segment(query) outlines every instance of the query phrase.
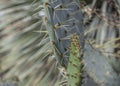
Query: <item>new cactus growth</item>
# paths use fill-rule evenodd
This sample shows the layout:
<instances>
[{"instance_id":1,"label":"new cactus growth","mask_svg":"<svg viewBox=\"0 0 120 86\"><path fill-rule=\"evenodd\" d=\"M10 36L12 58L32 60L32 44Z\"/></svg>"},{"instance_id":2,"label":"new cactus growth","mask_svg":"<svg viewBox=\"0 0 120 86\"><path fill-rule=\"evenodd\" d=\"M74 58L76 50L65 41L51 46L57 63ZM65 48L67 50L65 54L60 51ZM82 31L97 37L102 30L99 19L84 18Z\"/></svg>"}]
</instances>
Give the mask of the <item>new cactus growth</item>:
<instances>
[{"instance_id":1,"label":"new cactus growth","mask_svg":"<svg viewBox=\"0 0 120 86\"><path fill-rule=\"evenodd\" d=\"M81 86L82 78L82 71L83 65L82 60L83 52L80 45L79 40L79 36L78 36L75 34L73 34L71 38L71 41L69 49L70 50L70 54L68 62L69 62L67 68L67 72L68 76L67 74L68 78L68 86Z\"/></svg>"}]
</instances>

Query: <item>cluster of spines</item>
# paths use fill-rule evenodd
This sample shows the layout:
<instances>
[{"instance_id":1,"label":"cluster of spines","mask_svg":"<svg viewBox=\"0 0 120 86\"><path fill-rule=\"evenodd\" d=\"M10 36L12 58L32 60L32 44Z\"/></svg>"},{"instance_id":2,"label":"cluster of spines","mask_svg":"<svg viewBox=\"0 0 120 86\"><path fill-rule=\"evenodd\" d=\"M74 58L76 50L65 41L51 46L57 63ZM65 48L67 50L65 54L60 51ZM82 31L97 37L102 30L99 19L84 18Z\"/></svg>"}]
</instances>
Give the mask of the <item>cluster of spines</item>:
<instances>
[{"instance_id":1,"label":"cluster of spines","mask_svg":"<svg viewBox=\"0 0 120 86\"><path fill-rule=\"evenodd\" d=\"M69 47L70 55L68 63L67 72L68 82L68 86L80 86L82 82L82 74L83 64L82 60L83 52L81 48L81 46L79 40L79 36L77 34L73 34L71 38L71 43Z\"/></svg>"},{"instance_id":2,"label":"cluster of spines","mask_svg":"<svg viewBox=\"0 0 120 86\"><path fill-rule=\"evenodd\" d=\"M83 35L84 31L84 27L82 23L82 14L79 5L79 0L57 0L52 2L48 0L45 2L46 14L47 12L46 18L47 22L46 27L47 25L48 32L51 39L52 44L53 44L57 59L61 66L65 67L66 72L65 75L68 79L67 78L68 84L70 86L78 86L79 83L80 85L81 79L81 70L83 65L82 62L81 58L83 54L82 50L80 49L84 47L83 46L81 47L80 44L83 45L84 40L83 41L84 36ZM76 71L73 72L74 68Z\"/></svg>"},{"instance_id":3,"label":"cluster of spines","mask_svg":"<svg viewBox=\"0 0 120 86\"><path fill-rule=\"evenodd\" d=\"M82 40L81 42L83 43L83 35L84 30L82 24L82 14L80 10L79 1L80 0L64 0L66 1L60 0L55 0L51 1L47 0L45 3L45 7L47 10L46 9L47 16L46 14L47 19L45 20L47 20L47 24L46 24L49 34L57 56L56 56L58 60L58 63L60 63L60 65L65 65L63 66L67 67L68 61L69 50L67 49L69 44L70 44L70 38L73 33L75 33L79 35L80 35L82 36L78 39L81 40ZM48 24L49 23L51 24Z\"/></svg>"}]
</instances>

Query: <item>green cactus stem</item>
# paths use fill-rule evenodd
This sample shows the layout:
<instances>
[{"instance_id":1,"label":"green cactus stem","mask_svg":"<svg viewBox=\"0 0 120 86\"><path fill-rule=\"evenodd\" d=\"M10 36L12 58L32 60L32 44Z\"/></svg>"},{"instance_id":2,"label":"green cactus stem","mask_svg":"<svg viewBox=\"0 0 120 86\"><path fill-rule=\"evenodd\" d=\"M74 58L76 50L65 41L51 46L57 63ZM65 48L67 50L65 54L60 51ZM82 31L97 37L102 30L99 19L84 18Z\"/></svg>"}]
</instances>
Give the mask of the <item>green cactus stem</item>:
<instances>
[{"instance_id":1,"label":"green cactus stem","mask_svg":"<svg viewBox=\"0 0 120 86\"><path fill-rule=\"evenodd\" d=\"M68 79L68 86L81 86L82 76L82 70L83 66L82 59L83 53L80 47L79 39L77 35L76 34L73 34L72 38L71 36L71 43L69 48L70 52L69 60L68 63L69 61L67 69Z\"/></svg>"}]
</instances>

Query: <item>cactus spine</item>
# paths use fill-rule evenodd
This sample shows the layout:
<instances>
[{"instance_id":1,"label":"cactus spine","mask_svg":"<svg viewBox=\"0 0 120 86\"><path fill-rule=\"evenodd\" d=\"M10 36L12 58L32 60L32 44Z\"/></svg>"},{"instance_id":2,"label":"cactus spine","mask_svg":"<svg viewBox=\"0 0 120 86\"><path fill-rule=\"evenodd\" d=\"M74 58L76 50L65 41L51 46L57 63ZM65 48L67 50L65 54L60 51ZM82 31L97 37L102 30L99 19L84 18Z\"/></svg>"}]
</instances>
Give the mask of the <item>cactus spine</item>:
<instances>
[{"instance_id":1,"label":"cactus spine","mask_svg":"<svg viewBox=\"0 0 120 86\"><path fill-rule=\"evenodd\" d=\"M68 85L71 86L76 86L80 85L82 80L81 79L81 73L82 65L81 60L82 52L81 48L83 48L84 44L84 35L83 37L84 31L84 27L82 23L83 17L83 15L80 8L79 4L80 4L79 0L52 0L54 1L47 0L44 5L46 14L46 24L52 44L53 44L57 59L58 63L66 69L67 73L67 77ZM80 49L80 45L81 43L81 47Z\"/></svg>"},{"instance_id":2,"label":"cactus spine","mask_svg":"<svg viewBox=\"0 0 120 86\"><path fill-rule=\"evenodd\" d=\"M71 40L72 40L69 48L70 52L69 60L68 63L69 61L67 69L68 77L68 86L81 86L82 78L82 69L83 65L82 60L83 53L80 47L79 39L77 35L76 34L73 34L72 38L71 36Z\"/></svg>"},{"instance_id":3,"label":"cactus spine","mask_svg":"<svg viewBox=\"0 0 120 86\"><path fill-rule=\"evenodd\" d=\"M119 86L120 84L120 77L118 76L117 75L116 71L114 70L109 62L106 58L102 53L99 53L99 50L94 50L90 45L85 43L85 47L86 46L84 49L84 30L85 30L83 24L83 16L81 10L81 9L79 6L79 0L46 0L45 5L46 12L46 16L47 24L46 24L49 34L52 43L54 47L54 49L56 53L57 60L59 64L66 68L67 72L68 80L68 85L73 86L79 86L77 85L81 83L81 77L82 68L83 64L80 62L83 61L84 60L85 69L84 70L89 76L93 78L95 82L101 86ZM77 36L77 43L81 43L77 46L75 45L76 41L74 40L74 36ZM82 59L82 54L80 54L81 52L84 53L84 56L83 60ZM79 57L76 55L80 55L80 59L76 58ZM101 68L99 72L97 68ZM84 52L82 52L82 50L83 48L84 50ZM80 75L76 77L77 74ZM77 54L72 54L75 53L76 53L77 51ZM81 45L81 49L80 47Z\"/></svg>"},{"instance_id":4,"label":"cactus spine","mask_svg":"<svg viewBox=\"0 0 120 86\"><path fill-rule=\"evenodd\" d=\"M79 4L79 0L57 0L49 1L51 0L46 0L44 5L46 14L46 26L49 33L50 38L52 43L53 44L57 59L58 63L63 66L67 67L68 61L69 50L67 50L68 46L69 45L71 40L70 39L72 34L77 33L75 34L79 35L79 41L80 41L83 48L84 43L84 38L83 34L84 32L84 28L82 23L83 17Z\"/></svg>"}]
</instances>

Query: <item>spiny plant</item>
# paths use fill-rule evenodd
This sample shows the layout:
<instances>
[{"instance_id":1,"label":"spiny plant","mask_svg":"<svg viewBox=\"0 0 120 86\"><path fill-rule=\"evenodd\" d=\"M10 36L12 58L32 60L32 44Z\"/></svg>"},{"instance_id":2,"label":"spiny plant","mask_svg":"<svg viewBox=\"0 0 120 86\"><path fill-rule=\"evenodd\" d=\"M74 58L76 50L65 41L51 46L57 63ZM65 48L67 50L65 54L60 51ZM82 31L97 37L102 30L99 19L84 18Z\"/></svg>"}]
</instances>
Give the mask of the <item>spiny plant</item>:
<instances>
[{"instance_id":1,"label":"spiny plant","mask_svg":"<svg viewBox=\"0 0 120 86\"><path fill-rule=\"evenodd\" d=\"M82 65L80 59L83 57L80 54L84 45L84 37L83 32L84 34L84 28L82 23L83 19L83 15L80 8L79 4L79 0L67 0L65 1L61 0L57 0L51 1L47 0L43 2L45 3L44 4L46 15L45 19L46 27L50 36L51 41L53 45L56 55L58 63L58 65L65 67L66 70L67 68L68 84L70 86L75 86L80 85L81 80L82 81L80 77L81 75ZM82 44L80 45L79 46L79 43ZM81 46L81 49L80 51L80 47ZM74 55L72 54L77 53ZM70 43L73 42L75 43ZM67 48L69 47L70 49Z\"/></svg>"},{"instance_id":2,"label":"spiny plant","mask_svg":"<svg viewBox=\"0 0 120 86\"><path fill-rule=\"evenodd\" d=\"M52 43L55 48L54 47L57 56L58 58L58 62L61 66L62 65L66 66L67 65L67 61L68 57L64 57L68 54L67 48L70 42L70 39L71 35L75 33L79 35L79 39L81 40L81 45L84 45L84 38L83 34L84 32L84 28L82 24L83 16L79 7L80 7L79 5L79 1L65 0L67 1L58 0L52 1L46 0L44 5L47 18L46 16L45 18L45 22L46 24L47 22L46 27L50 36L50 39ZM80 15L82 16L77 16ZM73 12L74 10L74 14Z\"/></svg>"},{"instance_id":3,"label":"spiny plant","mask_svg":"<svg viewBox=\"0 0 120 86\"><path fill-rule=\"evenodd\" d=\"M107 61L108 59L111 65L112 65L116 72L120 71L119 70L120 64L119 57L120 57L118 52L120 47L119 44L120 35L118 34L120 34L119 30L120 30L119 18L120 18L119 6L120 4L115 0L113 0L109 2L107 1L100 2L103 4L98 6L100 7L95 6L95 3L92 8L94 7L95 8L91 11L92 15L96 15L97 16L93 16L93 18L89 21L93 21L88 25L91 27L89 27L91 31L88 31L89 34L88 37L94 39L96 44L99 44L99 49L103 49L102 50L107 57ZM97 30L97 35L96 33Z\"/></svg>"},{"instance_id":4,"label":"spiny plant","mask_svg":"<svg viewBox=\"0 0 120 86\"><path fill-rule=\"evenodd\" d=\"M41 15L40 16L39 11L42 12L42 8L38 6L42 4L41 2L37 0L38 1L33 2L33 0L20 0L22 1L13 0L11 1L9 1L4 4L0 5L0 23L1 21L0 28L0 62L1 60L0 67L0 74L1 82L5 82L9 81L13 82L15 81L22 86L39 86L41 85L48 86L48 84L52 86L58 82L61 77L59 74L59 73L55 67L55 62L54 57L52 54L51 46L49 41L48 34L43 23ZM59 78L56 77L60 76L59 77ZM55 75L57 76L52 76Z\"/></svg>"},{"instance_id":5,"label":"spiny plant","mask_svg":"<svg viewBox=\"0 0 120 86\"><path fill-rule=\"evenodd\" d=\"M81 3L77 0L65 0L67 1L59 0L54 0L52 1L46 0L45 4L46 12L46 17L48 18L45 18L47 24L46 24L49 34L51 38L51 41L53 44L55 51L57 54L58 63L63 66L64 66L64 63L66 68L72 67L72 69L66 72L68 72L67 76L68 75L72 76L68 73L71 73L74 68L73 69L72 66L68 65L70 63L74 63L74 60L71 61L69 60L68 59L70 59L69 54L71 55L71 53L67 48L71 41L69 40L70 36L74 33L78 33L79 37L83 37L78 41L82 41L81 46L82 46L84 50L83 53L85 54L83 60L84 60L85 68L84 70L91 76L98 85L113 86L119 86L120 84L119 82L120 78L120 77L116 75L118 74L112 65L115 64L114 66L118 68L116 69L119 70L119 66L120 62L115 62L112 58L112 60L108 57L106 58L101 52L101 57L99 57L99 51L95 52L91 48L88 44L85 43L86 47L84 49L84 35L81 34L84 33L83 25L81 8L77 7ZM91 22L94 17L93 14L102 19L103 22L104 20L106 25L110 23L111 27L120 27L118 26L120 25L115 22L106 18L103 16L107 14L103 12L112 13L114 8L118 14L119 17L119 10L117 10L117 6L120 6L114 1L109 1L111 2L105 1L101 1L99 2L103 2L102 10L102 14L101 15L97 14L100 13L100 5L98 0L98 2L95 0L91 6L92 7L86 10L91 12L89 13L93 13L88 16L93 17L89 19L91 19ZM76 86L75 85L74 79L70 80L71 79L68 79L68 84L72 86ZM64 56L65 50L68 52L67 55L67 57ZM107 5L111 7L108 8L108 12L106 10ZM90 55L89 51L90 50L90 52L94 52L94 54ZM77 32L76 28L77 27L78 30L79 28L80 33ZM101 71L97 71L97 68L101 68ZM103 39L99 42L104 45L103 43ZM71 22L70 25L68 21L67 23L65 22L69 20ZM99 38L101 32L98 31ZM112 19L111 18L112 14L111 16L110 14L108 18ZM105 31L106 26L103 26L103 27ZM78 13L78 15L77 16L73 14L76 13L74 14ZM79 64L78 65L76 61L75 65L78 66ZM81 71L80 68L78 68L79 72ZM79 79L80 78L79 76L75 79ZM95 19L94 24L95 22L98 19ZM72 56L73 59L76 57ZM108 5L109 3L113 3L109 5ZM76 11L76 6L77 8L77 12ZM98 9L95 9L96 6ZM75 22L79 22L78 24L76 23ZM73 5L73 3L77 3ZM78 26L76 25L80 25L80 27ZM97 6L94 5L98 4ZM73 21L71 20L76 19ZM90 24L88 23L89 24L85 26L87 26ZM95 29L94 27L91 28ZM72 7L72 8L70 7L71 5ZM70 13L73 12L75 12L74 13ZM97 55L98 57L98 58L96 57ZM78 72L77 69L76 72ZM75 76L75 75L76 74L72 75ZM74 11L72 10L75 9ZM97 40L99 39L98 37ZM115 57L110 57L113 58ZM86 12L88 13L90 12ZM75 18L77 17L77 19ZM73 26L71 26L72 24ZM95 53L95 57L94 55ZM69 78L69 76L67 77ZM73 23L74 22L74 25ZM64 40L61 40L62 39ZM67 61L66 60L67 58ZM112 63L114 64L111 64Z\"/></svg>"},{"instance_id":6,"label":"spiny plant","mask_svg":"<svg viewBox=\"0 0 120 86\"><path fill-rule=\"evenodd\" d=\"M79 36L75 34L73 34L71 38L71 43L69 47L69 51L70 53L68 63L69 61L67 68L68 83L68 86L80 86L82 83L82 71L83 67L82 58L83 54L82 49L79 42Z\"/></svg>"},{"instance_id":7,"label":"spiny plant","mask_svg":"<svg viewBox=\"0 0 120 86\"><path fill-rule=\"evenodd\" d=\"M90 21L90 22L87 23L87 28L91 31L88 31L88 38L92 39L98 46L95 47L100 47L97 49L102 50L102 54L104 53L105 56L104 57L105 58L104 60L103 58L104 62L101 60L100 61L100 57L102 59L103 57L101 57L103 55L92 55L92 50L88 56L86 56L87 53L89 52L85 53L85 57L87 60L85 60L90 62L85 62L86 63L86 70L90 70L89 73L90 76L93 77L94 80L101 85L109 86L119 86L120 82L119 84L120 77L118 76L119 72L118 73L120 63L119 60L119 54L117 54L116 49L120 48L118 41L120 37L120 35L116 35L119 34L120 34L119 31L120 30L119 23L118 24L120 15L119 10L119 3L116 2L118 1L112 0L110 2L106 1L102 1L101 0L102 5L99 4L100 2L100 1L95 1L97 2L93 3L91 7L93 9L88 9L87 11L92 14ZM100 71L96 71L95 67L98 63L98 67L96 67L97 68L101 68ZM94 67L92 67L92 63L93 61L94 66ZM91 59L88 59L86 58L91 57ZM97 6L96 3L98 3L99 5ZM101 66L104 64L103 63L107 65ZM110 64L109 67L107 64ZM88 49L86 48L86 50L90 50ZM116 22L114 20L115 18ZM119 15L114 15L117 14ZM92 61L89 60L94 60ZM87 65L88 64L89 68ZM97 31L97 35L96 33ZM104 61L106 60L106 62ZM91 68L90 66L91 64ZM94 16L95 15L97 16ZM116 32L117 31L119 32ZM90 56L91 55L93 56ZM97 58L94 58L95 57ZM101 61L103 62L100 62ZM101 80L100 79L101 77ZM100 83L101 81L101 84Z\"/></svg>"},{"instance_id":8,"label":"spiny plant","mask_svg":"<svg viewBox=\"0 0 120 86\"><path fill-rule=\"evenodd\" d=\"M86 0L86 5L84 6L81 4L82 2L78 0L43 0L45 3L42 2L42 0L36 0L33 5L31 0L23 0L19 1L13 0L8 2L10 3L5 5L1 5L0 9L1 15L0 21L2 22L0 25L0 41L1 71L2 81L7 81L8 78L12 81L16 81L22 86L46 86L51 85L49 86L69 85L76 86L76 83L81 84L86 86L85 82L83 82L86 78L86 74L90 76L97 84L96 86L120 86L120 77L118 76L120 68L119 55L119 50L120 46L119 45L120 29L119 24L120 12L119 8L120 4L119 0L102 1L100 0ZM57 68L61 71L63 69L61 76ZM55 58L56 58L58 66L55 65ZM73 38L74 34L78 36L78 38ZM44 19L45 26L42 24ZM90 43L94 41L94 44ZM90 86L89 82L87 86ZM50 41L48 35L49 33ZM53 54L55 51L55 55ZM85 11L85 13L82 12ZM78 77L75 76L78 75Z\"/></svg>"}]
</instances>

